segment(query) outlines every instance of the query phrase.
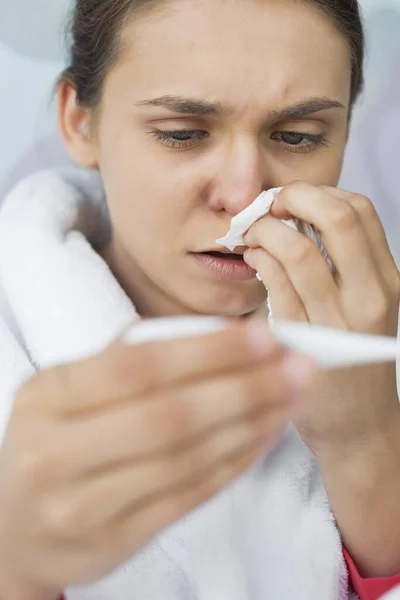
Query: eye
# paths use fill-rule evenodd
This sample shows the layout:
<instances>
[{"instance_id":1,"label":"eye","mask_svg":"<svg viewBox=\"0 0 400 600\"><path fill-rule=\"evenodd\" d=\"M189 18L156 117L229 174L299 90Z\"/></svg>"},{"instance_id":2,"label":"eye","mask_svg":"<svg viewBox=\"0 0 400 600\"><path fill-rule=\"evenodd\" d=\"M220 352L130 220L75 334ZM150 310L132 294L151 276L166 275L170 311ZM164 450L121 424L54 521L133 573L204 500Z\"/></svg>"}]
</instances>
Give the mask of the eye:
<instances>
[{"instance_id":1,"label":"eye","mask_svg":"<svg viewBox=\"0 0 400 600\"><path fill-rule=\"evenodd\" d=\"M314 150L320 147L327 147L329 144L325 137L321 134L308 134L299 132L283 131L273 133L271 137L275 141L280 142L284 150L292 152L306 153Z\"/></svg>"},{"instance_id":2,"label":"eye","mask_svg":"<svg viewBox=\"0 0 400 600\"><path fill-rule=\"evenodd\" d=\"M200 130L179 130L171 131L155 130L149 133L158 141L171 148L186 148L197 145L202 140L209 137L208 131Z\"/></svg>"}]
</instances>

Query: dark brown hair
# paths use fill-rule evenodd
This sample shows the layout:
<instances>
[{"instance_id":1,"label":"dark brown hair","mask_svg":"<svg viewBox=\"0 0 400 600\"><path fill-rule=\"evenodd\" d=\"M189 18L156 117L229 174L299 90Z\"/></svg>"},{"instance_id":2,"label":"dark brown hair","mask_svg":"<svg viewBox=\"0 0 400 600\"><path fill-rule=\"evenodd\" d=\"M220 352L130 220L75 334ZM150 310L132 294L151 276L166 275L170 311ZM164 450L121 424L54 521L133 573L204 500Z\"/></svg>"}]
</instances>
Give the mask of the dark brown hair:
<instances>
[{"instance_id":1,"label":"dark brown hair","mask_svg":"<svg viewBox=\"0 0 400 600\"><path fill-rule=\"evenodd\" d=\"M121 33L127 20L139 12L144 12L166 4L167 0L76 0L71 17L71 22L68 32L68 43L71 52L70 65L60 77L60 81L67 80L76 90L79 104L86 107L96 107L100 102L104 80L109 70L117 61L121 48ZM314 5L323 11L336 25L349 41L352 64L351 104L352 106L363 88L364 80L363 68L365 47L365 39L358 0L299 0Z\"/></svg>"}]
</instances>

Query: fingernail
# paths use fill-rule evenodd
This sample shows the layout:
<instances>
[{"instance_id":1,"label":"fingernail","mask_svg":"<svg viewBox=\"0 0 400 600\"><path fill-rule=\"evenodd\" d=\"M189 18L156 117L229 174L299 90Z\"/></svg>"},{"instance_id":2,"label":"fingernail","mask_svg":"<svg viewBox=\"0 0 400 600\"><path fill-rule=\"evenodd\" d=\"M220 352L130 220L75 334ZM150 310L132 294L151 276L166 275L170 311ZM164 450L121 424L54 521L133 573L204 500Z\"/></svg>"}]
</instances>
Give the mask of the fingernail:
<instances>
[{"instance_id":1,"label":"fingernail","mask_svg":"<svg viewBox=\"0 0 400 600\"><path fill-rule=\"evenodd\" d=\"M270 328L268 324L263 321L257 320L251 322L247 327L247 336L250 343L252 347L258 355L259 354L264 355L269 353L273 349L275 340Z\"/></svg>"},{"instance_id":2,"label":"fingernail","mask_svg":"<svg viewBox=\"0 0 400 600\"><path fill-rule=\"evenodd\" d=\"M283 368L283 372L286 379L297 391L307 391L314 380L316 372L316 368L311 361L311 360L303 356L294 354L290 354L287 358L284 359Z\"/></svg>"}]
</instances>

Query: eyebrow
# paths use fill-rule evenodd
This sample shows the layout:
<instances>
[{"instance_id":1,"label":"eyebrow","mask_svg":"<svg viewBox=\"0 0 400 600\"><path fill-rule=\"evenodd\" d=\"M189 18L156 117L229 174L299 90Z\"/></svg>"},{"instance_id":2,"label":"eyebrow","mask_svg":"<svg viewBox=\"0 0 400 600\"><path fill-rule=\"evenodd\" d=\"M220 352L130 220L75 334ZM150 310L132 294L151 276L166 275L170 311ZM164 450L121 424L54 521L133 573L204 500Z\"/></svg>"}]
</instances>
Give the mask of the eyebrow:
<instances>
[{"instance_id":1,"label":"eyebrow","mask_svg":"<svg viewBox=\"0 0 400 600\"><path fill-rule=\"evenodd\" d=\"M322 97L320 98L311 98L280 110L272 111L268 116L268 121L277 122L282 122L304 118L320 111L331 109L346 109L345 105L336 100L330 98Z\"/></svg>"},{"instance_id":2,"label":"eyebrow","mask_svg":"<svg viewBox=\"0 0 400 600\"><path fill-rule=\"evenodd\" d=\"M166 95L157 98L141 101L134 104L139 107L146 106L151 106L162 107L176 113L195 116L230 116L234 114L234 110L230 107L225 107L219 102L214 103L202 99L190 98L180 96ZM304 118L320 111L336 108L342 109L346 109L345 105L336 100L325 97L315 97L300 102L291 106L286 107L280 110L274 110L270 112L267 118L268 122L280 122Z\"/></svg>"},{"instance_id":3,"label":"eyebrow","mask_svg":"<svg viewBox=\"0 0 400 600\"><path fill-rule=\"evenodd\" d=\"M213 103L201 99L189 98L178 96L165 95L157 98L142 101L136 104L136 106L153 106L166 108L177 113L201 116L219 116L232 114L232 111L223 108L221 103Z\"/></svg>"}]
</instances>

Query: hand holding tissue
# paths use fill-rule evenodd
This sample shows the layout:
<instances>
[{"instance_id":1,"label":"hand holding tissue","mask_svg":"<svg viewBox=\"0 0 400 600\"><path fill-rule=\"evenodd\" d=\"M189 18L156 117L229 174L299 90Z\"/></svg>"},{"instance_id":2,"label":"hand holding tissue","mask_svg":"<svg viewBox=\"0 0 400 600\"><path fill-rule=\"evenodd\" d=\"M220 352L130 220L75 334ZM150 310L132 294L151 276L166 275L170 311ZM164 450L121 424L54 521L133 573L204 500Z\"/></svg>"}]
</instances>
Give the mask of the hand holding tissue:
<instances>
[{"instance_id":1,"label":"hand holding tissue","mask_svg":"<svg viewBox=\"0 0 400 600\"><path fill-rule=\"evenodd\" d=\"M286 321L273 322L270 298L268 304L270 315L270 321L276 334L285 345L309 354L321 366L325 368L352 366L358 364L391 361L395 361L400 355L400 345L395 337L377 336L353 333L342 328L336 330L330 327L317 327L307 323L297 323ZM280 187L271 189L259 195L253 203L232 219L230 230L225 237L217 240L218 244L225 246L232 251L238 246L246 246L245 237L251 227L270 212L272 205L284 188ZM305 235L317 245L332 274L337 272L326 250L322 244L320 234L313 225L304 222L297 218L281 221L301 233ZM320 205L321 213L323 210L323 198Z\"/></svg>"},{"instance_id":2,"label":"hand holding tissue","mask_svg":"<svg viewBox=\"0 0 400 600\"><path fill-rule=\"evenodd\" d=\"M228 248L232 251L239 246L246 246L244 237L248 230L260 219L269 213L278 195L284 189L282 187L271 189L260 194L254 202L232 219L230 230L226 236L217 240L217 243ZM320 234L316 231L314 227L306 223L303 223L295 219L283 220L282 222L294 229L303 233L317 244L330 267L332 268L332 263L327 255L324 247L322 246Z\"/></svg>"},{"instance_id":3,"label":"hand holding tissue","mask_svg":"<svg viewBox=\"0 0 400 600\"><path fill-rule=\"evenodd\" d=\"M217 242L231 249L237 244L248 246L250 250L244 254L245 261L259 273L268 292L271 326L283 344L309 354L322 369L316 402L304 418L299 430L311 448L332 456L332 449L341 443L355 449L366 435L373 445L380 435L374 415L379 415L380 427L399 422L395 360L400 365L400 347L396 337L398 326L400 287L399 273L387 243L382 225L372 203L365 197L327 186L316 186L301 182L295 182L285 187L264 192L244 211L233 218L229 234ZM277 215L293 215L293 220L281 222ZM274 202L279 203L272 216L268 214Z\"/></svg>"}]
</instances>

